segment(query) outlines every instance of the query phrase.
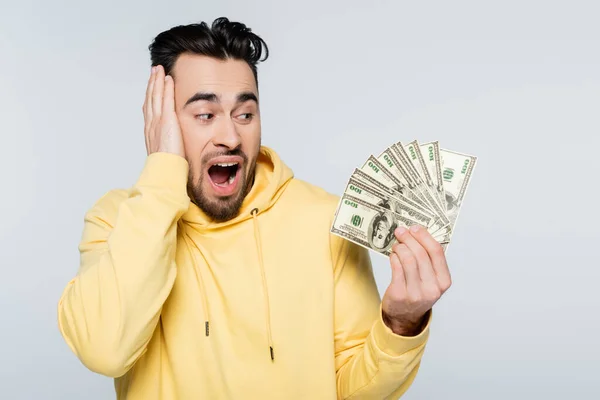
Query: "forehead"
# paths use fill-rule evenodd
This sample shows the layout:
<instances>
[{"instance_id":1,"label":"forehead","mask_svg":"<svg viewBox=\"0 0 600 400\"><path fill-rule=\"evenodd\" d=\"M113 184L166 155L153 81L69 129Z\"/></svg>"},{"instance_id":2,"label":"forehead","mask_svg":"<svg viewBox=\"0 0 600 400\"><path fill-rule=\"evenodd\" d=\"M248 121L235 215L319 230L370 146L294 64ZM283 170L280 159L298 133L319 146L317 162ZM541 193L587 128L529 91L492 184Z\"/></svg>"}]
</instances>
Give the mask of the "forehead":
<instances>
[{"instance_id":1,"label":"forehead","mask_svg":"<svg viewBox=\"0 0 600 400\"><path fill-rule=\"evenodd\" d=\"M179 104L183 104L190 97L198 92L212 92L222 97L223 101L233 100L238 93L250 91L258 95L254 76L250 67L244 60L220 60L206 56L190 54L181 54L177 60L173 69L176 99Z\"/></svg>"}]
</instances>

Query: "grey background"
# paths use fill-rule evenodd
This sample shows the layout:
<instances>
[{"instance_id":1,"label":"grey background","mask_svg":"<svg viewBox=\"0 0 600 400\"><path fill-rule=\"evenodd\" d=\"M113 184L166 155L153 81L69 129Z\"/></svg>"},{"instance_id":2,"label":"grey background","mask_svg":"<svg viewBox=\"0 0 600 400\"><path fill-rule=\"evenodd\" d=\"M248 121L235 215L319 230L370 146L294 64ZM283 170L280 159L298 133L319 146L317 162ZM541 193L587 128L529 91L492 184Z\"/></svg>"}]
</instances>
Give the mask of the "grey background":
<instances>
[{"instance_id":1,"label":"grey background","mask_svg":"<svg viewBox=\"0 0 600 400\"><path fill-rule=\"evenodd\" d=\"M448 254L455 284L436 307L432 333L420 373L405 399L598 399L600 321L598 317L598 163L600 91L600 30L597 18L600 8L594 1L323 1L127 1L37 1L1 2L0 15L0 213L1 264L0 381L1 399L114 399L112 380L88 372L70 352L57 330L56 305L62 289L78 269L78 247L85 211L108 189L132 185L145 160L141 107L149 68L147 47L155 34L174 25L209 20L222 15L245 22L267 41L273 54L259 69L263 122L263 143L276 149L297 175L340 195L351 171L369 155L398 140L440 140L443 147L476 155L480 158ZM387 259L373 254L377 281L382 293L391 277Z\"/></svg>"}]
</instances>

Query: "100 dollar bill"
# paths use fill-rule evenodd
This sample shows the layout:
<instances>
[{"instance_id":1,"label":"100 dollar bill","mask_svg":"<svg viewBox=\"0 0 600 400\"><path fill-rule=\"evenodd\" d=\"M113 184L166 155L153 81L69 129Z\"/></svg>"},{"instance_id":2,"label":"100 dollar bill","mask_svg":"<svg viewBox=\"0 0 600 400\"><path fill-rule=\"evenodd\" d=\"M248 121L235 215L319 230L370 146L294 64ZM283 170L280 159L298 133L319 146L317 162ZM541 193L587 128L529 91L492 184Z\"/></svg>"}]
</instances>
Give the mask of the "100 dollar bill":
<instances>
[{"instance_id":1,"label":"100 dollar bill","mask_svg":"<svg viewBox=\"0 0 600 400\"><path fill-rule=\"evenodd\" d=\"M422 157L429 171L430 176L434 182L436 188L436 192L441 202L444 206L446 205L445 194L443 185L442 170L442 163L440 154L439 141L433 141L431 142L420 144L420 150L422 154Z\"/></svg>"},{"instance_id":2,"label":"100 dollar bill","mask_svg":"<svg viewBox=\"0 0 600 400\"><path fill-rule=\"evenodd\" d=\"M414 187L417 192L424 198L432 210L447 224L449 224L449 220L445 214L445 210L442 202L432 193L427 185L422 179L410 160L410 157L406 151L402 143L399 142L389 148L400 164L401 170L405 171L405 175L411 188Z\"/></svg>"},{"instance_id":3,"label":"100 dollar bill","mask_svg":"<svg viewBox=\"0 0 600 400\"><path fill-rule=\"evenodd\" d=\"M443 167L442 175L446 201L446 212L453 230L455 224L457 219L469 184L477 161L477 157L448 150L440 149L440 154L442 159Z\"/></svg>"},{"instance_id":4,"label":"100 dollar bill","mask_svg":"<svg viewBox=\"0 0 600 400\"><path fill-rule=\"evenodd\" d=\"M381 183L379 180L375 179L367 173L360 169L355 169L351 177L352 178L362 182L367 185L388 196L393 197L422 213L434 219L436 218L435 214L429 210L421 206L419 203L404 195L399 191L393 189Z\"/></svg>"},{"instance_id":5,"label":"100 dollar bill","mask_svg":"<svg viewBox=\"0 0 600 400\"><path fill-rule=\"evenodd\" d=\"M394 191L399 193L420 205L423 208L435 214L424 198L418 193L413 191L408 185L395 175L393 170L387 169L378 159L371 155L360 169L360 170L387 187ZM383 153L381 157L385 157Z\"/></svg>"},{"instance_id":6,"label":"100 dollar bill","mask_svg":"<svg viewBox=\"0 0 600 400\"><path fill-rule=\"evenodd\" d=\"M395 199L417 211L432 218L435 222L434 223L438 230L431 232L433 236L440 236L445 233L449 237L450 225L445 223L431 211L421 206L420 204L398 191L388 187L360 169L355 169L351 177L363 183L372 188L374 188L388 196Z\"/></svg>"},{"instance_id":7,"label":"100 dollar bill","mask_svg":"<svg viewBox=\"0 0 600 400\"><path fill-rule=\"evenodd\" d=\"M369 166L375 170L380 169L379 173L388 176L395 181L397 185L402 185L403 190L410 195L410 198L415 201L435 215L439 225L441 226L445 233L450 233L450 225L449 221L446 217L444 209L437 202L422 182L418 185L410 177L406 167L399 159L399 155L396 149L392 147L383 151L376 160L372 155L365 166ZM405 163L411 163L407 159Z\"/></svg>"},{"instance_id":8,"label":"100 dollar bill","mask_svg":"<svg viewBox=\"0 0 600 400\"><path fill-rule=\"evenodd\" d=\"M410 204L399 199L392 195L389 195L375 187L370 186L368 183L352 175L348 182L344 193L367 202L393 211L397 214L411 220L413 224L420 224L427 228L433 237L441 241L449 239L446 230L440 230L444 227L439 219L426 212L421 211Z\"/></svg>"},{"instance_id":9,"label":"100 dollar bill","mask_svg":"<svg viewBox=\"0 0 600 400\"><path fill-rule=\"evenodd\" d=\"M420 146L417 140L414 140L404 145L406 152L409 157L412 164L422 178L422 179L429 189L429 191L433 194L435 199L444 211L445 200L441 195L437 181L430 171L421 151Z\"/></svg>"},{"instance_id":10,"label":"100 dollar bill","mask_svg":"<svg viewBox=\"0 0 600 400\"><path fill-rule=\"evenodd\" d=\"M392 247L397 241L394 234L395 229L400 226L407 227L412 226L414 222L390 210L367 202L351 195L343 194L340 200L331 229L331 233L346 239L361 246L375 251L375 252L389 256L392 251Z\"/></svg>"}]
</instances>

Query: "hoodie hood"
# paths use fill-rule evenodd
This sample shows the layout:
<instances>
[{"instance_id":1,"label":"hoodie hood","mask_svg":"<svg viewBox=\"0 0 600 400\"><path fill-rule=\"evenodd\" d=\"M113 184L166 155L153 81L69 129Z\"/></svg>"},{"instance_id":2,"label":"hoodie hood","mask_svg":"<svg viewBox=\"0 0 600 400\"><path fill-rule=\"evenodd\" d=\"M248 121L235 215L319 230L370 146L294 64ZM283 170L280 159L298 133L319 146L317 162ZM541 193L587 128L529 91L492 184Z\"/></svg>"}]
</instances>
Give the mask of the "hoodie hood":
<instances>
[{"instance_id":1,"label":"hoodie hood","mask_svg":"<svg viewBox=\"0 0 600 400\"><path fill-rule=\"evenodd\" d=\"M237 216L230 220L223 222L216 222L210 218L195 204L192 201L187 211L182 217L182 221L194 226L195 229L206 230L219 229L252 218L252 211L255 210L259 214L267 210L275 204L287 185L293 177L293 172L280 158L275 151L270 148L262 145L257 158L254 183L244 200Z\"/></svg>"}]
</instances>

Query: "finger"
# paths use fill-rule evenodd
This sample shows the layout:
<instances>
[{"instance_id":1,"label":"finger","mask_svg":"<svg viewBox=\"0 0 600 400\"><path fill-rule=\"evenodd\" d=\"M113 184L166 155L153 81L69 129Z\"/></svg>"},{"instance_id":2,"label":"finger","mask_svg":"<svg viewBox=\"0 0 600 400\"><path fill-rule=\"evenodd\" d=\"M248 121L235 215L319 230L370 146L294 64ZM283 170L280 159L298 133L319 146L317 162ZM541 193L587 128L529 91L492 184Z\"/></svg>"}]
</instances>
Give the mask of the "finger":
<instances>
[{"instance_id":1,"label":"finger","mask_svg":"<svg viewBox=\"0 0 600 400\"><path fill-rule=\"evenodd\" d=\"M156 67L152 67L151 73L148 81L145 100L143 108L145 120L149 122L152 118L152 95L154 84L156 71Z\"/></svg>"},{"instance_id":2,"label":"finger","mask_svg":"<svg viewBox=\"0 0 600 400\"><path fill-rule=\"evenodd\" d=\"M409 294L416 298L420 292L420 288L422 284L418 271L417 260L415 256L405 243L396 243L393 247L393 252L397 255L404 272L407 290Z\"/></svg>"},{"instance_id":3,"label":"finger","mask_svg":"<svg viewBox=\"0 0 600 400\"><path fill-rule=\"evenodd\" d=\"M398 256L394 251L390 255L390 263L392 270L392 283L401 287L406 288L406 282L405 273L403 269L402 265Z\"/></svg>"},{"instance_id":4,"label":"finger","mask_svg":"<svg viewBox=\"0 0 600 400\"><path fill-rule=\"evenodd\" d=\"M397 229L395 233L398 242L403 243L409 248L414 255L417 261L419 275L422 282L429 284L437 285L438 284L432 264L431 260L426 250L416 239L411 233L414 231L422 236L422 235L429 234L424 227L417 225L410 226L410 232L406 229Z\"/></svg>"},{"instance_id":5,"label":"finger","mask_svg":"<svg viewBox=\"0 0 600 400\"><path fill-rule=\"evenodd\" d=\"M163 67L159 65L155 74L155 79L153 91L152 96L152 106L153 118L157 119L161 116L162 106L162 102L164 87L164 71Z\"/></svg>"},{"instance_id":6,"label":"finger","mask_svg":"<svg viewBox=\"0 0 600 400\"><path fill-rule=\"evenodd\" d=\"M175 113L174 96L174 83L173 78L169 75L165 76L163 100L163 114L170 113Z\"/></svg>"},{"instance_id":7,"label":"finger","mask_svg":"<svg viewBox=\"0 0 600 400\"><path fill-rule=\"evenodd\" d=\"M156 68L154 65L151 69L151 73L147 85L145 100L143 105L144 125L144 135L146 150L149 155L150 149L150 144L148 132L149 132L150 126L152 119L152 95L153 87L155 79Z\"/></svg>"},{"instance_id":8,"label":"finger","mask_svg":"<svg viewBox=\"0 0 600 400\"><path fill-rule=\"evenodd\" d=\"M446 291L451 286L451 278L445 254L442 245L438 242L424 229L419 229L415 232L411 231L411 235L426 251L431 261L432 268L442 291Z\"/></svg>"}]
</instances>

